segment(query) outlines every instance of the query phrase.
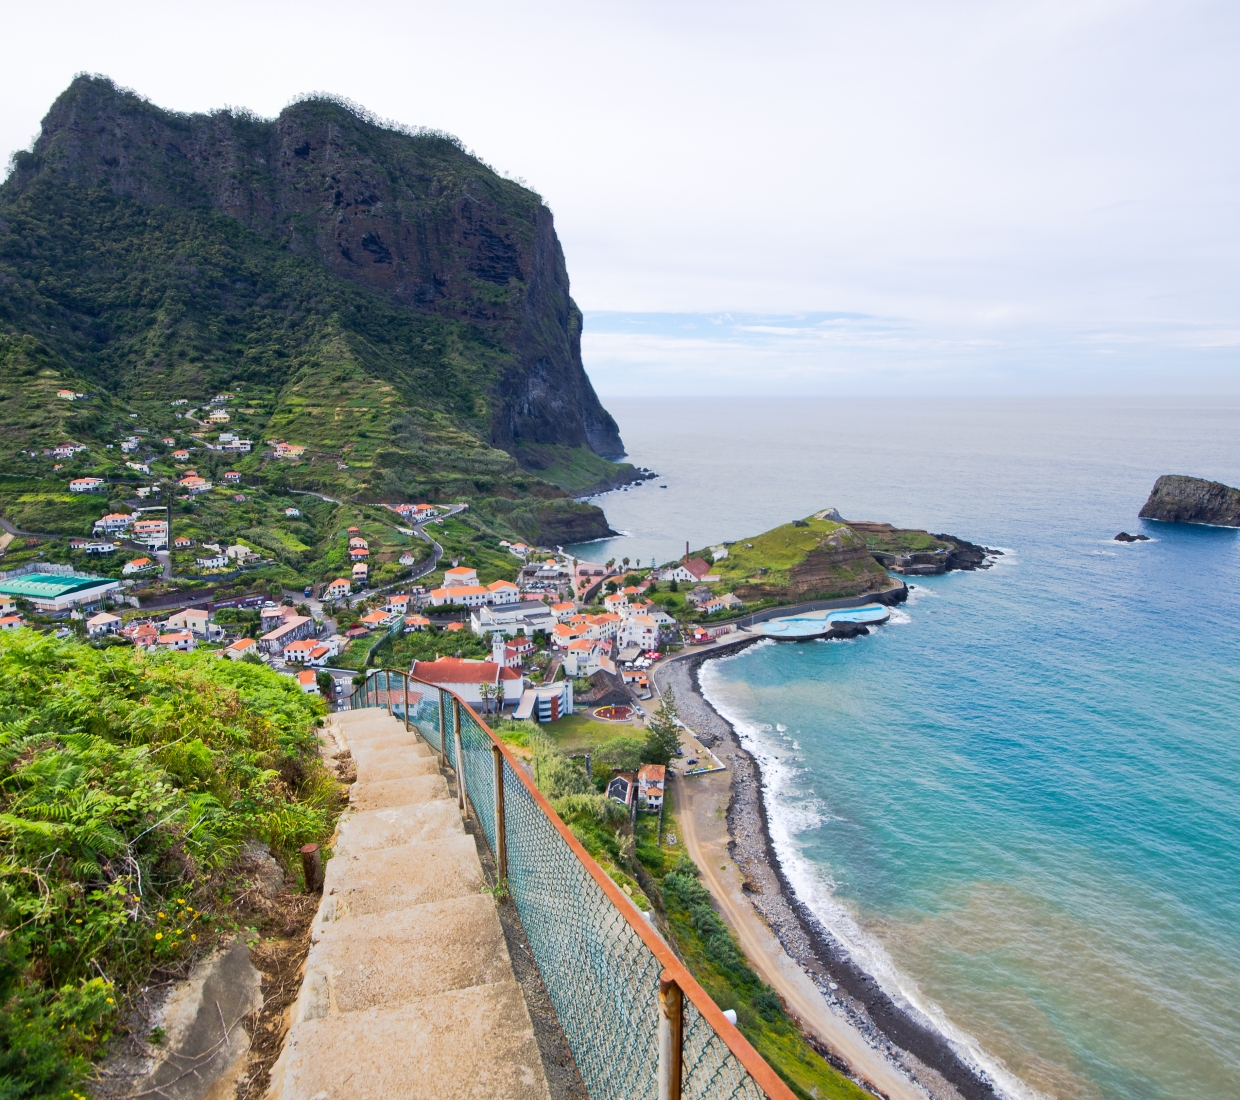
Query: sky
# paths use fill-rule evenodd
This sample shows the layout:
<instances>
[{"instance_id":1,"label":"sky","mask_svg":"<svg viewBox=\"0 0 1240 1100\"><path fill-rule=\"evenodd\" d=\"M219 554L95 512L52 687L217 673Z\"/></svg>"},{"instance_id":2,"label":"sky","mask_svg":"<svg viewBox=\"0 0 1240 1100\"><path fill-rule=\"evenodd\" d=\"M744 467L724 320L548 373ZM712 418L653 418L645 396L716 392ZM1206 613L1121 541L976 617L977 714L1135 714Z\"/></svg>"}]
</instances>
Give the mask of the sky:
<instances>
[{"instance_id":1,"label":"sky","mask_svg":"<svg viewBox=\"0 0 1240 1100\"><path fill-rule=\"evenodd\" d=\"M66 3L49 2L6 10L6 60L0 68L0 155L28 146L47 107L78 71L102 73L164 107L191 112L240 105L271 117L299 94L322 90L352 98L383 118L450 131L496 169L529 182L554 211L577 302L585 312L584 361L601 394L1240 393L1240 5L1199 0L935 0L785 3L394 3Z\"/></svg>"}]
</instances>

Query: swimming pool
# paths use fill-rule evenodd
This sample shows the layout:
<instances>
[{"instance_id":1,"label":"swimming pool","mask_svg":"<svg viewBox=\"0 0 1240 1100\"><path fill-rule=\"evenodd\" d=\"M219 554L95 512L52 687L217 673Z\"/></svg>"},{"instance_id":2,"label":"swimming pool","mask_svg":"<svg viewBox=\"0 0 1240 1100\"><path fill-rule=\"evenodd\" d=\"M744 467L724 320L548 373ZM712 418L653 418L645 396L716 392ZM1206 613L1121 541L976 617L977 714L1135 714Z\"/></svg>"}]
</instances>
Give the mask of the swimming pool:
<instances>
[{"instance_id":1,"label":"swimming pool","mask_svg":"<svg viewBox=\"0 0 1240 1100\"><path fill-rule=\"evenodd\" d=\"M788 639L812 638L826 634L835 622L861 623L868 625L877 625L887 621L890 615L889 609L883 605L873 604L856 608L808 612L801 615L773 619L755 626L755 631L769 637Z\"/></svg>"}]
</instances>

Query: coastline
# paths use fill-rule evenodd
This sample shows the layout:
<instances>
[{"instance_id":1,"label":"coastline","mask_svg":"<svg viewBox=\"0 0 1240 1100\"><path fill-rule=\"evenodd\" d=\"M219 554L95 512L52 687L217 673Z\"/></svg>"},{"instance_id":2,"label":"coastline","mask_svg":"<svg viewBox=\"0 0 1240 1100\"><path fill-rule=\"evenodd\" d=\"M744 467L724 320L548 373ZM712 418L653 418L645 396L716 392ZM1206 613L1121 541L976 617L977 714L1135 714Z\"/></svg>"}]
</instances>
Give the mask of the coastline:
<instances>
[{"instance_id":1,"label":"coastline","mask_svg":"<svg viewBox=\"0 0 1240 1100\"><path fill-rule=\"evenodd\" d=\"M939 1031L930 1028L893 1001L874 978L855 963L845 948L797 896L777 857L769 831L760 765L741 743L735 728L711 705L700 688L699 670L709 659L736 654L763 639L751 637L675 658L656 670L655 681L660 691L669 686L675 691L683 721L693 729L698 739L728 763L728 789L726 797L727 851L742 876L744 896L794 964L809 977L832 1014L846 1019L879 1057L938 1100L996 1100L994 1085L978 1070L964 1061ZM839 1049L831 1050L864 1079L867 1067L856 1065ZM776 980L776 989L788 999L798 991ZM819 1036L831 1047L830 1035ZM812 1032L811 1021L801 1021Z\"/></svg>"}]
</instances>

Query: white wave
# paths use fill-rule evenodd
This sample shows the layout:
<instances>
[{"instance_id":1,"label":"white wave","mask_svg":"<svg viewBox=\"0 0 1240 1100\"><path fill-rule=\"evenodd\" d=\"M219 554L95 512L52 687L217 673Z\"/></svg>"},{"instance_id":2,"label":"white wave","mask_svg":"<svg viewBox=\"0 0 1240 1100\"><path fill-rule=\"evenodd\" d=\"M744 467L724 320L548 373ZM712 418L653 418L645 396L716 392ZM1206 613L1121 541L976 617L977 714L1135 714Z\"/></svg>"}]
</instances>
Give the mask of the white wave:
<instances>
[{"instance_id":1,"label":"white wave","mask_svg":"<svg viewBox=\"0 0 1240 1100\"><path fill-rule=\"evenodd\" d=\"M782 724L776 724L775 729L782 734L787 732L788 727Z\"/></svg>"},{"instance_id":2,"label":"white wave","mask_svg":"<svg viewBox=\"0 0 1240 1100\"><path fill-rule=\"evenodd\" d=\"M794 837L831 820L841 820L811 791L797 789L795 778L808 772L789 767L766 741L762 734L773 732L771 724L751 722L728 705L727 692L710 660L699 669L699 680L705 700L736 730L742 746L759 762L763 780L763 796L772 848L795 895L842 944L856 964L878 981L883 990L901 1007L943 1036L964 1061L985 1073L1006 1100L1051 1100L1008 1071L1002 1062L987 1055L977 1040L952 1022L940 1006L925 996L911 977L901 972L879 940L861 927L852 912L835 897L836 883L827 871L805 857Z\"/></svg>"},{"instance_id":3,"label":"white wave","mask_svg":"<svg viewBox=\"0 0 1240 1100\"><path fill-rule=\"evenodd\" d=\"M889 625L906 625L912 623L912 616L905 611L899 608L892 608L888 622Z\"/></svg>"}]
</instances>

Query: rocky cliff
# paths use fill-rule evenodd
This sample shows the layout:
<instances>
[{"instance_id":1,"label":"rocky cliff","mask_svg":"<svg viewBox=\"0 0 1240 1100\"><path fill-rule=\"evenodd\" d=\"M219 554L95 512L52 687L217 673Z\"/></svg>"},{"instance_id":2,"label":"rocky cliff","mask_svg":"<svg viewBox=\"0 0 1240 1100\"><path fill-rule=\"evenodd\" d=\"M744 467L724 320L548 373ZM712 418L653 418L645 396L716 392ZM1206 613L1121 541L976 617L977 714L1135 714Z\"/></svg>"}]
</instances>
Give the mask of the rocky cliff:
<instances>
[{"instance_id":1,"label":"rocky cliff","mask_svg":"<svg viewBox=\"0 0 1240 1100\"><path fill-rule=\"evenodd\" d=\"M1221 483L1183 475L1164 475L1158 478L1146 503L1139 512L1140 518L1171 522L1180 522L1232 527L1240 527L1240 491Z\"/></svg>"},{"instance_id":2,"label":"rocky cliff","mask_svg":"<svg viewBox=\"0 0 1240 1100\"><path fill-rule=\"evenodd\" d=\"M486 389L488 442L520 459L524 445L584 446L607 458L624 452L615 422L601 405L583 369L580 350L582 315L571 298L565 262L549 209L534 192L499 176L448 135L399 129L371 120L357 107L325 98L294 103L272 121L230 110L188 115L165 111L101 78L81 76L55 101L31 152L18 154L4 193L10 199L42 181L110 192L153 207L214 210L294 254L318 261L334 273L408 310L463 322L495 346L502 361Z\"/></svg>"}]
</instances>

